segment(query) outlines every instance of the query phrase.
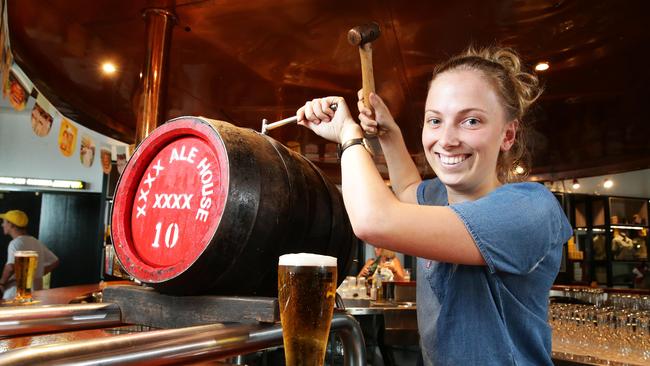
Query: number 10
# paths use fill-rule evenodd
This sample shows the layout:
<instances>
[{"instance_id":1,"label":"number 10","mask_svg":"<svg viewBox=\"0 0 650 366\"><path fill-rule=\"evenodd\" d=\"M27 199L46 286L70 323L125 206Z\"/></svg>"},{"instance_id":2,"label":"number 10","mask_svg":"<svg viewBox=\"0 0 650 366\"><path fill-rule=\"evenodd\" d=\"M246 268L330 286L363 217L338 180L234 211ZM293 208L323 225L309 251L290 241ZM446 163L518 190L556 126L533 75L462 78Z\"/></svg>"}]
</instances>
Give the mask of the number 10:
<instances>
[{"instance_id":1,"label":"number 10","mask_svg":"<svg viewBox=\"0 0 650 366\"><path fill-rule=\"evenodd\" d=\"M178 240L179 230L178 224L174 223L170 223L166 229L164 241L167 248L173 248L176 244ZM157 222L155 229L156 231L154 241L152 244L152 247L157 248L159 247L159 241L162 224L161 222ZM169 241L171 237L171 242Z\"/></svg>"}]
</instances>

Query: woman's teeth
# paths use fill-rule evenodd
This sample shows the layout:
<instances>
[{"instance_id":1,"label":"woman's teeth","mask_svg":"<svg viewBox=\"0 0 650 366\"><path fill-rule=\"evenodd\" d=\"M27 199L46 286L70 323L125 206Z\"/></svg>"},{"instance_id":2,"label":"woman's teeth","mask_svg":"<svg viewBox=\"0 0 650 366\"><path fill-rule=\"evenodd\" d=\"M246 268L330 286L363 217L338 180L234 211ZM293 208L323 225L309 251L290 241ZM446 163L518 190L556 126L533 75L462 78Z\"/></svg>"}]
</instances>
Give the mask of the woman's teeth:
<instances>
[{"instance_id":1,"label":"woman's teeth","mask_svg":"<svg viewBox=\"0 0 650 366\"><path fill-rule=\"evenodd\" d=\"M468 155L463 155L449 156L439 155L439 157L442 163L448 165L454 165L459 163L467 159Z\"/></svg>"}]
</instances>

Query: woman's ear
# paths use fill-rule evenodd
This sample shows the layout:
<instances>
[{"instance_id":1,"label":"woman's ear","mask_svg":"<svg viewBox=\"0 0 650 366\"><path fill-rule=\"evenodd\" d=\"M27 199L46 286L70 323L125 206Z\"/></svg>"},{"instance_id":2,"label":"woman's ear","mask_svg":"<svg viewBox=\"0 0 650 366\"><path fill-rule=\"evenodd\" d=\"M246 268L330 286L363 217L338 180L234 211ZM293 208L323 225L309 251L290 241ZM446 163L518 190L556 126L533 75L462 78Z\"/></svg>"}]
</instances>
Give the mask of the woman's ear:
<instances>
[{"instance_id":1,"label":"woman's ear","mask_svg":"<svg viewBox=\"0 0 650 366\"><path fill-rule=\"evenodd\" d=\"M518 129L519 123L518 119L513 121L507 122L504 128L503 138L500 149L502 151L508 151L513 145L516 139L516 133Z\"/></svg>"}]
</instances>

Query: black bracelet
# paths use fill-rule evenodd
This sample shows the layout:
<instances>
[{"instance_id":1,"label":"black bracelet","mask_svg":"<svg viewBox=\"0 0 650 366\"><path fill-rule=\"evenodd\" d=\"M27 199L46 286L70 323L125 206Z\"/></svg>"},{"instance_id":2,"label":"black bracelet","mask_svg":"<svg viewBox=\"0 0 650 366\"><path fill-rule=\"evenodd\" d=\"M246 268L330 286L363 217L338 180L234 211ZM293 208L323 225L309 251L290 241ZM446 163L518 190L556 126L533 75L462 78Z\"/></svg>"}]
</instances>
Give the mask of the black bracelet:
<instances>
[{"instance_id":1,"label":"black bracelet","mask_svg":"<svg viewBox=\"0 0 650 366\"><path fill-rule=\"evenodd\" d=\"M339 159L341 158L344 151L348 148L355 145L362 145L366 147L364 138L354 138L349 140L348 140L339 147L339 151L338 153Z\"/></svg>"}]
</instances>

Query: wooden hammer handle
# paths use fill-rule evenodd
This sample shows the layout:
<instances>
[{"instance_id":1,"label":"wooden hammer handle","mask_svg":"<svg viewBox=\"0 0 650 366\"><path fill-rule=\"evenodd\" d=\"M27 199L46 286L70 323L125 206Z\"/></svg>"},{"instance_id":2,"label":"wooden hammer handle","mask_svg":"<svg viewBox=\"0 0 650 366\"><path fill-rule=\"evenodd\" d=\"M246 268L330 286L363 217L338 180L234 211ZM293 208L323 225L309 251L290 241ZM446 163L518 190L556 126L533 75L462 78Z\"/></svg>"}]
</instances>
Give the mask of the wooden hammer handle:
<instances>
[{"instance_id":1,"label":"wooden hammer handle","mask_svg":"<svg viewBox=\"0 0 650 366\"><path fill-rule=\"evenodd\" d=\"M374 118L374 110L371 105L370 100L370 94L375 92L374 74L373 70L372 51L371 43L368 42L361 46L359 48L361 62L362 80L362 92L364 105L372 111L372 118ZM382 136L385 132L379 125L378 127L377 133L371 134L365 133L366 137Z\"/></svg>"},{"instance_id":2,"label":"wooden hammer handle","mask_svg":"<svg viewBox=\"0 0 650 366\"><path fill-rule=\"evenodd\" d=\"M368 42L359 47L360 57L361 61L362 81L362 87L363 101L365 106L370 109L374 111L371 106L370 99L370 94L375 92L374 75L373 69L372 54L372 48L371 43Z\"/></svg>"}]
</instances>

